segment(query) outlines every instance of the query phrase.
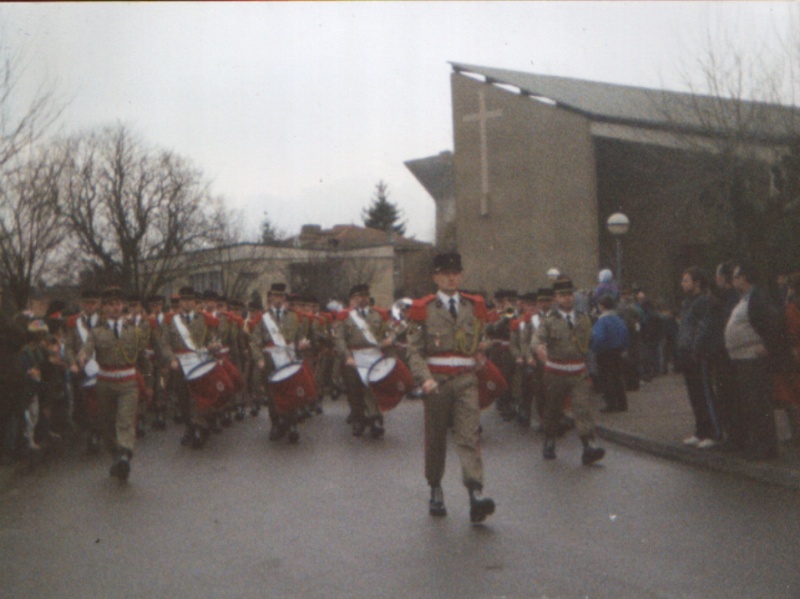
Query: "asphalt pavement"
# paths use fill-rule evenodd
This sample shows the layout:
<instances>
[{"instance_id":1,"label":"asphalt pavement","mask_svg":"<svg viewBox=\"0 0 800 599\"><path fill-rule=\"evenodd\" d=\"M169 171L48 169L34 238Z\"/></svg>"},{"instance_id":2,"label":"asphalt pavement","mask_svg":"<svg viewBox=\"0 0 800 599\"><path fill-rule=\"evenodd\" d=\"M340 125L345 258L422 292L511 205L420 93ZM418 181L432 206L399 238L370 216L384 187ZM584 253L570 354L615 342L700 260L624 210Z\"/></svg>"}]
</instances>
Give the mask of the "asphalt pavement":
<instances>
[{"instance_id":1,"label":"asphalt pavement","mask_svg":"<svg viewBox=\"0 0 800 599\"><path fill-rule=\"evenodd\" d=\"M703 450L685 446L682 441L693 434L693 418L682 376L678 374L668 374L643 383L638 391L628 392L629 411L620 413L601 413L598 409L604 404L598 394L594 398L599 436L607 441L660 457L791 489L800 490L800 442L788 438L790 434L784 413L780 409L775 413L779 434L782 439L778 459L765 461L752 461L739 454L725 453L714 448ZM22 476L36 466L29 462L0 466L0 491L5 490L16 476Z\"/></svg>"}]
</instances>

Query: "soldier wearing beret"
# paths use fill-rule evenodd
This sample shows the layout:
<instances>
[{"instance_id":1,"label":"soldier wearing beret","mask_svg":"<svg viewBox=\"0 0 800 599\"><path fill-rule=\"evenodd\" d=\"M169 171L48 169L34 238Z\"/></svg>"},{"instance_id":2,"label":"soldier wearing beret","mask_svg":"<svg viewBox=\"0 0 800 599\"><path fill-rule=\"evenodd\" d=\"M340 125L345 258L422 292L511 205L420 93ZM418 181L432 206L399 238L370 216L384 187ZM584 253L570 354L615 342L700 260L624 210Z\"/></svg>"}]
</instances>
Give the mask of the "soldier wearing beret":
<instances>
[{"instance_id":1,"label":"soldier wearing beret","mask_svg":"<svg viewBox=\"0 0 800 599\"><path fill-rule=\"evenodd\" d=\"M98 366L96 391L100 408L102 431L105 443L113 456L110 474L124 481L128 479L136 437L136 424L138 415L139 389L143 383L137 365L149 339L143 330L122 317L123 300L120 288L109 288L104 291L102 298L102 320L91 330L85 343L79 354L79 363L84 364L89 357L95 355Z\"/></svg>"},{"instance_id":2,"label":"soldier wearing beret","mask_svg":"<svg viewBox=\"0 0 800 599\"><path fill-rule=\"evenodd\" d=\"M594 445L594 422L590 407L590 392L589 375L586 361L591 334L592 324L588 314L575 310L573 282L568 276L560 275L554 283L555 304L532 337L531 347L540 362L544 364L545 400L543 418L544 437L543 458L556 459L555 440L559 432L565 399L570 396L575 416L578 433L583 445L582 463L589 465L603 458L605 451Z\"/></svg>"},{"instance_id":3,"label":"soldier wearing beret","mask_svg":"<svg viewBox=\"0 0 800 599\"><path fill-rule=\"evenodd\" d=\"M416 381L421 383L424 395L425 431L425 474L431 489L429 512L432 516L446 516L446 511L441 482L444 472L448 429L452 428L462 468L462 480L469 493L471 522L480 523L496 510L494 500L482 496L483 480L483 466L480 448L480 418L478 384L475 372L480 356L484 325L487 315L483 298L459 292L462 276L461 256L452 252L435 255L433 263L433 279L438 289L438 293L415 301L409 309L410 330L408 351L410 368Z\"/></svg>"}]
</instances>

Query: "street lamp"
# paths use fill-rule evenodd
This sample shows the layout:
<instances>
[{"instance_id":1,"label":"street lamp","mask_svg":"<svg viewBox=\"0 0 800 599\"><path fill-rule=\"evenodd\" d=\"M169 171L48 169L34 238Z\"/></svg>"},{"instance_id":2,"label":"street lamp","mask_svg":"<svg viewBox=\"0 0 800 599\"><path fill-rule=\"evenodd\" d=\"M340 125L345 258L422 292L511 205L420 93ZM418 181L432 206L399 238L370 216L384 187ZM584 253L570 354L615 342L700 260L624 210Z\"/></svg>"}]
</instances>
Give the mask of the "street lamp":
<instances>
[{"instance_id":1,"label":"street lamp","mask_svg":"<svg viewBox=\"0 0 800 599\"><path fill-rule=\"evenodd\" d=\"M607 230L614 236L616 244L616 265L617 283L620 288L622 287L622 258L621 239L628 231L630 227L630 221L626 215L621 212L618 212L611 215L607 221Z\"/></svg>"}]
</instances>

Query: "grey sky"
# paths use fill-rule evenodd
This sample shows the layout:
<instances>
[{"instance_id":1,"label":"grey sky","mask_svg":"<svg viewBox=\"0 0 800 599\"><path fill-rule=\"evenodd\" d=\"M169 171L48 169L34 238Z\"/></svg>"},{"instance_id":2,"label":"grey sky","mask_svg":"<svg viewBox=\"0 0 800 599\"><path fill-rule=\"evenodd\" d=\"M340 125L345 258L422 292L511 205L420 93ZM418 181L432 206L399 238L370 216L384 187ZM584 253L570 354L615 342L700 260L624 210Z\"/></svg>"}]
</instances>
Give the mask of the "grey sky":
<instances>
[{"instance_id":1,"label":"grey sky","mask_svg":"<svg viewBox=\"0 0 800 599\"><path fill-rule=\"evenodd\" d=\"M406 169L402 162L453 148L448 61L650 87L684 88L678 72L681 63L689 64L707 29L722 29L743 45L785 34L798 13L784 2L589 2L459 2L291 3L158 3L4 4L0 7L0 41L5 49L24 54L29 85L50 81L71 101L61 123L63 133L122 121L130 126L148 142L188 157L212 180L214 192L225 197L230 206L243 211L253 233L266 210L278 227L294 234L302 224L361 223L361 209L368 204L378 180L388 181L392 199L405 210L409 233L425 240L433 240L434 203Z\"/></svg>"}]
</instances>

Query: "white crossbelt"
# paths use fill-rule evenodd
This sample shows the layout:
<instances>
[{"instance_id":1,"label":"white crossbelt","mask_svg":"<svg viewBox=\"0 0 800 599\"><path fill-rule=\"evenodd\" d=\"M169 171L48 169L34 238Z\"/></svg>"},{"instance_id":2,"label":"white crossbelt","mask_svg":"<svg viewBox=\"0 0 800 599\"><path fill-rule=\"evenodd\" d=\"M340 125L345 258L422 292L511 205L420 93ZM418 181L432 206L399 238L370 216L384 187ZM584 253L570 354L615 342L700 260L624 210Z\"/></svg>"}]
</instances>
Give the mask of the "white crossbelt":
<instances>
[{"instance_id":1,"label":"white crossbelt","mask_svg":"<svg viewBox=\"0 0 800 599\"><path fill-rule=\"evenodd\" d=\"M103 378L118 379L134 376L136 373L136 369L132 367L132 368L121 370L115 370L111 371L100 369L98 373L98 376Z\"/></svg>"},{"instance_id":2,"label":"white crossbelt","mask_svg":"<svg viewBox=\"0 0 800 599\"><path fill-rule=\"evenodd\" d=\"M585 362L577 363L565 363L553 362L549 360L546 363L546 368L553 370L564 372L568 372L572 373L579 372L584 370L588 367Z\"/></svg>"},{"instance_id":3,"label":"white crossbelt","mask_svg":"<svg viewBox=\"0 0 800 599\"><path fill-rule=\"evenodd\" d=\"M426 360L427 364L433 366L456 367L472 367L476 366L476 360L473 358L453 356L454 357L431 357Z\"/></svg>"}]
</instances>

